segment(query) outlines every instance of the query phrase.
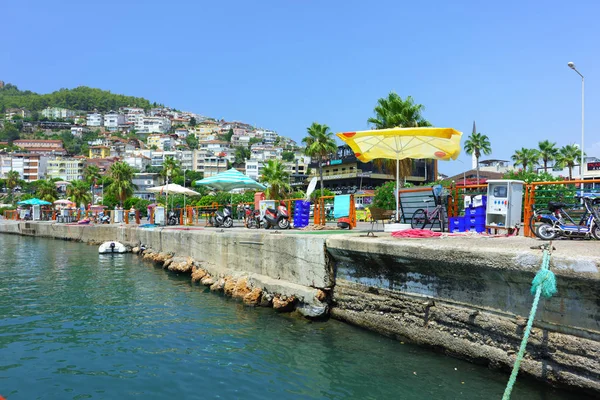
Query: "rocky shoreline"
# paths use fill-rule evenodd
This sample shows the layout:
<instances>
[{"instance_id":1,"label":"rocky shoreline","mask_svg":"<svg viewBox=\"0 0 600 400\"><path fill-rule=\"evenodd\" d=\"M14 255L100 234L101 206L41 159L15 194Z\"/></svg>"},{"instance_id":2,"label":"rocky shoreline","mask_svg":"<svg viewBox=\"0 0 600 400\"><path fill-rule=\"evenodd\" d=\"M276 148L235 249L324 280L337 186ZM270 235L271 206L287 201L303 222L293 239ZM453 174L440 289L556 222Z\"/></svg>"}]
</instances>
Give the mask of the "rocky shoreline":
<instances>
[{"instance_id":1,"label":"rocky shoreline","mask_svg":"<svg viewBox=\"0 0 600 400\"><path fill-rule=\"evenodd\" d=\"M298 311L307 318L323 317L323 315L313 315L305 313L298 309L299 299L294 295L289 296L281 293L271 293L262 287L249 276L243 275L236 276L224 273L212 274L208 270L215 270L208 262L198 261L190 257L177 256L173 253L161 252L138 246L131 248L132 253L140 256L144 260L161 267L167 271L184 274L189 274L192 282L208 287L213 292L221 292L230 297L241 300L245 305L250 306L270 307L279 312L289 312ZM327 294L319 288L312 302L320 302L324 308L329 308L329 300Z\"/></svg>"}]
</instances>

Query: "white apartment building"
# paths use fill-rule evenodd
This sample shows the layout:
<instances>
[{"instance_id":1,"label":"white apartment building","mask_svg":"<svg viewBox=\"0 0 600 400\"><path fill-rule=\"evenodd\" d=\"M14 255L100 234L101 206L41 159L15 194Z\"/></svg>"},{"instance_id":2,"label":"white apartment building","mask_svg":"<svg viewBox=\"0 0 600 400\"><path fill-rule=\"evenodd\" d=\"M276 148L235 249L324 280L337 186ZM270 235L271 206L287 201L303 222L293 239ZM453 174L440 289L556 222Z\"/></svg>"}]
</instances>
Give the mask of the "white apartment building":
<instances>
[{"instance_id":1,"label":"white apartment building","mask_svg":"<svg viewBox=\"0 0 600 400\"><path fill-rule=\"evenodd\" d=\"M83 134L84 133L89 132L89 129L85 127L79 126L74 126L72 127L71 128L71 134L76 137L81 138Z\"/></svg>"},{"instance_id":2,"label":"white apartment building","mask_svg":"<svg viewBox=\"0 0 600 400\"><path fill-rule=\"evenodd\" d=\"M271 144L275 143L276 139L277 139L278 135L276 132L269 130L261 130L263 129L255 131L258 137L262 137L263 141L263 143L267 144L267 143Z\"/></svg>"},{"instance_id":3,"label":"white apartment building","mask_svg":"<svg viewBox=\"0 0 600 400\"><path fill-rule=\"evenodd\" d=\"M125 124L125 115L112 111L105 114L104 117L104 126L107 131L117 131L120 125Z\"/></svg>"},{"instance_id":4,"label":"white apartment building","mask_svg":"<svg viewBox=\"0 0 600 400\"><path fill-rule=\"evenodd\" d=\"M12 170L16 170L23 179L29 182L41 179L45 176L48 158L38 154L26 153L12 154Z\"/></svg>"},{"instance_id":5,"label":"white apartment building","mask_svg":"<svg viewBox=\"0 0 600 400\"><path fill-rule=\"evenodd\" d=\"M0 179L6 179L7 176L6 176L8 172L12 170L12 157L8 155L0 154Z\"/></svg>"},{"instance_id":6,"label":"white apartment building","mask_svg":"<svg viewBox=\"0 0 600 400\"><path fill-rule=\"evenodd\" d=\"M8 120L12 120L14 117L18 116L22 118L25 118L30 117L31 113L27 110L23 108L7 108L5 111L5 119Z\"/></svg>"},{"instance_id":7,"label":"white apartment building","mask_svg":"<svg viewBox=\"0 0 600 400\"><path fill-rule=\"evenodd\" d=\"M65 119L75 117L76 115L75 111L63 108L55 107L48 107L41 111L41 115L47 118L60 119Z\"/></svg>"},{"instance_id":8,"label":"white apartment building","mask_svg":"<svg viewBox=\"0 0 600 400\"><path fill-rule=\"evenodd\" d=\"M98 113L89 113L87 116L87 126L91 126L98 127L103 126L104 118L102 114Z\"/></svg>"},{"instance_id":9,"label":"white apartment building","mask_svg":"<svg viewBox=\"0 0 600 400\"><path fill-rule=\"evenodd\" d=\"M136 119L135 129L139 133L167 133L171 127L171 123L169 119L164 117L145 116L141 116Z\"/></svg>"},{"instance_id":10,"label":"white apartment building","mask_svg":"<svg viewBox=\"0 0 600 400\"><path fill-rule=\"evenodd\" d=\"M247 160L245 164L245 175L257 181L259 180L261 175L262 175L263 163L262 161L254 160Z\"/></svg>"},{"instance_id":11,"label":"white apartment building","mask_svg":"<svg viewBox=\"0 0 600 400\"><path fill-rule=\"evenodd\" d=\"M146 171L147 166L151 165L151 159L150 157L139 152L127 152L125 156L123 157L123 161L129 165L133 168L139 171Z\"/></svg>"},{"instance_id":12,"label":"white apartment building","mask_svg":"<svg viewBox=\"0 0 600 400\"><path fill-rule=\"evenodd\" d=\"M46 175L47 179L58 178L69 182L83 179L84 165L84 158L56 157L54 158L49 158L47 162Z\"/></svg>"}]
</instances>

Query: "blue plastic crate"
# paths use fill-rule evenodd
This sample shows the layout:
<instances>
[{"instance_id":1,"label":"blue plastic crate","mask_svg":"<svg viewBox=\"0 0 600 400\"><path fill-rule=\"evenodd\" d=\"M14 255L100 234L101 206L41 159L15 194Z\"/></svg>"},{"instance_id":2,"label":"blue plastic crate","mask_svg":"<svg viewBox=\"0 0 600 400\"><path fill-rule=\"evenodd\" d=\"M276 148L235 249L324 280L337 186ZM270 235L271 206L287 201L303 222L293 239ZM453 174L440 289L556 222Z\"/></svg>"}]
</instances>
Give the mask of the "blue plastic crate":
<instances>
[{"instance_id":1,"label":"blue plastic crate","mask_svg":"<svg viewBox=\"0 0 600 400\"><path fill-rule=\"evenodd\" d=\"M472 215L474 216L469 216L465 217L465 225L473 226L480 225L485 225L485 215Z\"/></svg>"},{"instance_id":2,"label":"blue plastic crate","mask_svg":"<svg viewBox=\"0 0 600 400\"><path fill-rule=\"evenodd\" d=\"M487 209L483 206L479 207L470 207L466 209L465 208L465 212L466 216L485 216L486 210Z\"/></svg>"},{"instance_id":3,"label":"blue plastic crate","mask_svg":"<svg viewBox=\"0 0 600 400\"><path fill-rule=\"evenodd\" d=\"M453 232L460 232L464 231L465 227L465 217L459 216L457 217L449 217L449 229Z\"/></svg>"}]
</instances>

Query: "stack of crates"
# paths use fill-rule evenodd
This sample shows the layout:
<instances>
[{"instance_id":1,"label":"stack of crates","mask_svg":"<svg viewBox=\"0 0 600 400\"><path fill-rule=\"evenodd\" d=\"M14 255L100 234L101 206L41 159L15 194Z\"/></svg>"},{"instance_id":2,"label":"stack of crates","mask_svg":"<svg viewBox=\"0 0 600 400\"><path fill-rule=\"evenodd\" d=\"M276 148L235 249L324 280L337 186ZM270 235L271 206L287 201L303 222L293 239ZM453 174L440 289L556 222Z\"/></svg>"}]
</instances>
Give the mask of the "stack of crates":
<instances>
[{"instance_id":1,"label":"stack of crates","mask_svg":"<svg viewBox=\"0 0 600 400\"><path fill-rule=\"evenodd\" d=\"M310 201L296 200L294 203L294 216L293 218L294 228L300 228L308 226L309 222L310 210Z\"/></svg>"},{"instance_id":2,"label":"stack of crates","mask_svg":"<svg viewBox=\"0 0 600 400\"><path fill-rule=\"evenodd\" d=\"M486 206L487 200L487 196L483 195L479 195L472 198L469 196L465 196L465 203L464 216L454 217L449 217L449 228L450 232L468 232L468 231L481 233L485 231Z\"/></svg>"},{"instance_id":3,"label":"stack of crates","mask_svg":"<svg viewBox=\"0 0 600 400\"><path fill-rule=\"evenodd\" d=\"M480 233L485 232L486 206L487 200L487 196L483 195L478 195L473 197L468 206L465 210L465 231L472 231Z\"/></svg>"}]
</instances>

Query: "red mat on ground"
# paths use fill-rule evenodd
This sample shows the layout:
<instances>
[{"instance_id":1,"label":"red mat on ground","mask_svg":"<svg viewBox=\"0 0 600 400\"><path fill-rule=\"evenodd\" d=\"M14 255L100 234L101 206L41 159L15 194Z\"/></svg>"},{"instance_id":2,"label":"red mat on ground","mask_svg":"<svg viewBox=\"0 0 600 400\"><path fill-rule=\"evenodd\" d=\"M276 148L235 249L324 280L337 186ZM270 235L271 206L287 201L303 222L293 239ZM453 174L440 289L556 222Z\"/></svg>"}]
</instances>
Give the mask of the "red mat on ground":
<instances>
[{"instance_id":1,"label":"red mat on ground","mask_svg":"<svg viewBox=\"0 0 600 400\"><path fill-rule=\"evenodd\" d=\"M403 238L425 238L438 237L442 235L442 233L424 229L408 229L404 230L392 232L392 237Z\"/></svg>"}]
</instances>

